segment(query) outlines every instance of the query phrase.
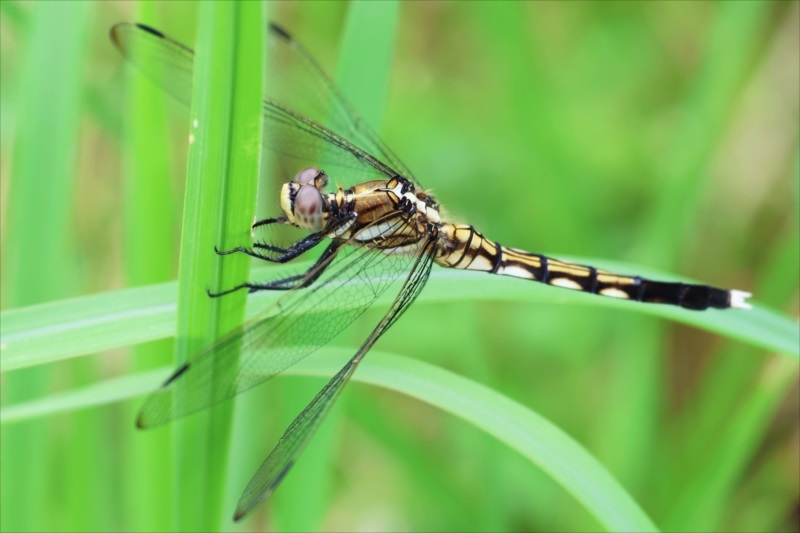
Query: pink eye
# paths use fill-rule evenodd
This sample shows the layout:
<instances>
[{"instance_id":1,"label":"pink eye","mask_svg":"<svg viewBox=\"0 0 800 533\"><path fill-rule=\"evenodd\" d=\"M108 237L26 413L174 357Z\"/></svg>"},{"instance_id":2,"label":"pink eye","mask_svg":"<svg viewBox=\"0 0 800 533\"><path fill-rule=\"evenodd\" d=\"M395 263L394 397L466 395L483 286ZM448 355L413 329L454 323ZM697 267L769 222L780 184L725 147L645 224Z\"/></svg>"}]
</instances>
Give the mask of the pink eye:
<instances>
[{"instance_id":1,"label":"pink eye","mask_svg":"<svg viewBox=\"0 0 800 533\"><path fill-rule=\"evenodd\" d=\"M320 213L322 209L322 198L318 190L312 186L303 186L297 193L295 200L295 210L298 215L308 217L316 215Z\"/></svg>"},{"instance_id":2,"label":"pink eye","mask_svg":"<svg viewBox=\"0 0 800 533\"><path fill-rule=\"evenodd\" d=\"M314 167L308 167L299 171L295 176L293 181L301 185L313 184L315 179L321 172L318 168Z\"/></svg>"}]
</instances>

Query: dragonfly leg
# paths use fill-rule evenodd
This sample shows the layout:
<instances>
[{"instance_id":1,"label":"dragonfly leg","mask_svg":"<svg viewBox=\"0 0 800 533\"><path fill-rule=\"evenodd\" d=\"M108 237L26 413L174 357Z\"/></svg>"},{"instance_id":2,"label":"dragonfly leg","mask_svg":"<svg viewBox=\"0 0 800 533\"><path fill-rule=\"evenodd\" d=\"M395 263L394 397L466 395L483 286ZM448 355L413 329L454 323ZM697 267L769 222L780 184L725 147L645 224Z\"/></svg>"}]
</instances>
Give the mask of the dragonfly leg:
<instances>
[{"instance_id":1,"label":"dragonfly leg","mask_svg":"<svg viewBox=\"0 0 800 533\"><path fill-rule=\"evenodd\" d=\"M304 274L287 277L269 282L259 283L254 283L248 282L240 284L230 289L214 293L207 289L208 296L214 298L224 296L243 289L248 289L249 293L267 290L289 290L295 288L296 282L293 286L291 283L302 280Z\"/></svg>"},{"instance_id":2,"label":"dragonfly leg","mask_svg":"<svg viewBox=\"0 0 800 533\"><path fill-rule=\"evenodd\" d=\"M255 258L271 262L283 264L292 260L318 245L325 238L329 238L333 235L338 235L350 227L355 220L355 216L351 215L338 221L323 231L311 234L291 244L288 248L284 248L261 242L254 243L252 248L240 246L226 251L220 251L215 246L215 252L219 255L227 255L235 253L242 253ZM275 223L286 223L284 216L272 219L266 219L257 222L251 227L255 228L259 226ZM273 256L267 255L259 250L265 250L279 255Z\"/></svg>"},{"instance_id":3,"label":"dragonfly leg","mask_svg":"<svg viewBox=\"0 0 800 533\"><path fill-rule=\"evenodd\" d=\"M326 249L315 263L315 264L302 274L290 276L276 280L260 283L246 282L229 289L220 292L214 293L207 289L207 293L209 297L220 297L237 291L243 289L248 289L249 293L267 290L289 290L308 287L316 281L330 264L342 244L338 241L333 241Z\"/></svg>"},{"instance_id":4,"label":"dragonfly leg","mask_svg":"<svg viewBox=\"0 0 800 533\"><path fill-rule=\"evenodd\" d=\"M274 257L263 257L270 262L285 263L294 259L319 244L326 235L323 233L314 233L294 243L287 248L282 248L264 243L254 243L253 249L266 250L274 252L281 254Z\"/></svg>"},{"instance_id":5,"label":"dragonfly leg","mask_svg":"<svg viewBox=\"0 0 800 533\"><path fill-rule=\"evenodd\" d=\"M243 289L247 289L249 293L258 292L266 290L288 290L307 285L303 285L303 279L306 274L295 275L267 282L262 282L258 283L252 282L246 282L238 285L230 289L214 293L207 289L208 296L214 298L224 296Z\"/></svg>"},{"instance_id":6,"label":"dragonfly leg","mask_svg":"<svg viewBox=\"0 0 800 533\"><path fill-rule=\"evenodd\" d=\"M251 229L255 229L262 226L274 224L284 224L289 223L285 216L279 216L279 217L264 219L255 222L251 227Z\"/></svg>"},{"instance_id":7,"label":"dragonfly leg","mask_svg":"<svg viewBox=\"0 0 800 533\"><path fill-rule=\"evenodd\" d=\"M219 255L229 255L235 253L243 253L249 256L266 261L278 263L285 263L294 259L317 245L327 236L321 232L312 234L294 243L287 248L283 248L264 243L254 243L252 248L240 246L229 250L224 251L218 250L215 246L215 252ZM268 255L260 250L276 253L276 256Z\"/></svg>"}]
</instances>

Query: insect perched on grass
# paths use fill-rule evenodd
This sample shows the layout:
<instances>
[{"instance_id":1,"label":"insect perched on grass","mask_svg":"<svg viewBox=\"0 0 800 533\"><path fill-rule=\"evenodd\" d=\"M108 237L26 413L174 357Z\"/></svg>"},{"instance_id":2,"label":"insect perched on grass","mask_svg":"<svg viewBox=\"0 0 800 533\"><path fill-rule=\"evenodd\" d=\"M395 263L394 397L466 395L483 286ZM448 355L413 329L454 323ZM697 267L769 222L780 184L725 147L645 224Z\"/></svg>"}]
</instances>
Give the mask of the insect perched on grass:
<instances>
[{"instance_id":1,"label":"insect perched on grass","mask_svg":"<svg viewBox=\"0 0 800 533\"><path fill-rule=\"evenodd\" d=\"M282 29L269 25L269 62L283 73L269 88L263 104L264 148L273 152L283 166L293 168L297 175L282 187L280 198L281 215L256 222L253 227L290 225L310 232L286 248L263 242L216 252L223 255L239 253L270 262L287 263L326 241L326 247L315 263L304 273L264 283L244 283L210 296L218 297L241 289L286 291L275 307L226 336L179 368L146 402L137 421L140 427L154 427L228 399L273 377L328 342L351 323L393 285L398 294L361 347L294 420L249 483L239 501L234 517L237 521L276 489L320 424L365 354L415 299L424 286L434 263L442 267L482 271L634 302L669 304L695 310L747 308L748 293L702 285L647 280L637 276L620 275L507 247L486 237L470 225L448 223L440 207L385 144L362 122L309 54ZM136 24L118 24L110 31L114 43L126 57L180 100L188 104L191 93L193 51L149 27ZM328 190L329 175L338 180L358 180L351 186Z\"/></svg>"}]
</instances>

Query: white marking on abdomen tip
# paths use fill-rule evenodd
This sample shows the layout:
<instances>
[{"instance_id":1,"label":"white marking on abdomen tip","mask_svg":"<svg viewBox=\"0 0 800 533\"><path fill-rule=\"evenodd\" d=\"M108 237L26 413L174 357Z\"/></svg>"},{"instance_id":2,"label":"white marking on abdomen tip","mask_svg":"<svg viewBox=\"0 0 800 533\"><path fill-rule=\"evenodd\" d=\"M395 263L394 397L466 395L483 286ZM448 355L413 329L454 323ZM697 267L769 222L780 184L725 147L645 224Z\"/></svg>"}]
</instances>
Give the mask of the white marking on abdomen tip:
<instances>
[{"instance_id":1,"label":"white marking on abdomen tip","mask_svg":"<svg viewBox=\"0 0 800 533\"><path fill-rule=\"evenodd\" d=\"M566 278L553 278L548 281L549 285L557 286L563 288L575 290L583 290L582 286L576 282L570 279Z\"/></svg>"},{"instance_id":2,"label":"white marking on abdomen tip","mask_svg":"<svg viewBox=\"0 0 800 533\"><path fill-rule=\"evenodd\" d=\"M615 298L624 299L628 299L629 295L625 292L621 290L616 288L610 287L611 288L606 288L599 291L599 294L605 296Z\"/></svg>"},{"instance_id":3,"label":"white marking on abdomen tip","mask_svg":"<svg viewBox=\"0 0 800 533\"><path fill-rule=\"evenodd\" d=\"M730 290L730 306L733 308L748 309L752 309L752 305L751 305L745 301L745 300L753 295L748 292L736 290Z\"/></svg>"},{"instance_id":4,"label":"white marking on abdomen tip","mask_svg":"<svg viewBox=\"0 0 800 533\"><path fill-rule=\"evenodd\" d=\"M513 265L508 266L502 266L499 272L501 274L524 279L534 279L533 273L523 268Z\"/></svg>"}]
</instances>

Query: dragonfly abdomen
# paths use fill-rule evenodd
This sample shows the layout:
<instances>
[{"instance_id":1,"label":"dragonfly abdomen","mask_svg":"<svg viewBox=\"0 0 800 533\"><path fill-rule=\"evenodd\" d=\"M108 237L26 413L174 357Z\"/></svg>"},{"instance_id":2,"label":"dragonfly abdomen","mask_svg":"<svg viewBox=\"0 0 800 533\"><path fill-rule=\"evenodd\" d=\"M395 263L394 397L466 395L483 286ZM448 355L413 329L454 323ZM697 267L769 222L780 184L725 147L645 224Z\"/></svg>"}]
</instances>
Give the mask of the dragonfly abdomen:
<instances>
[{"instance_id":1,"label":"dragonfly abdomen","mask_svg":"<svg viewBox=\"0 0 800 533\"><path fill-rule=\"evenodd\" d=\"M482 234L469 225L442 224L439 230L440 248L435 261L443 267L482 271L545 283L549 285L620 299L626 299L640 302L668 304L695 310L703 310L710 307L722 309L733 307L750 308L745 300L749 293L731 291L703 285L648 280L637 276L618 275L591 267L567 262L504 246L485 238Z\"/></svg>"}]
</instances>

